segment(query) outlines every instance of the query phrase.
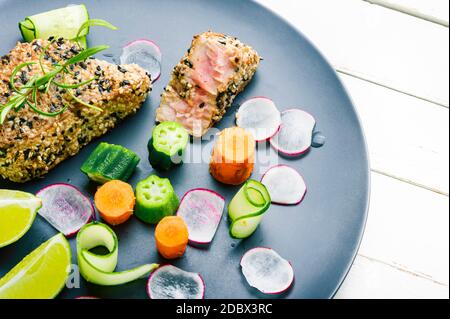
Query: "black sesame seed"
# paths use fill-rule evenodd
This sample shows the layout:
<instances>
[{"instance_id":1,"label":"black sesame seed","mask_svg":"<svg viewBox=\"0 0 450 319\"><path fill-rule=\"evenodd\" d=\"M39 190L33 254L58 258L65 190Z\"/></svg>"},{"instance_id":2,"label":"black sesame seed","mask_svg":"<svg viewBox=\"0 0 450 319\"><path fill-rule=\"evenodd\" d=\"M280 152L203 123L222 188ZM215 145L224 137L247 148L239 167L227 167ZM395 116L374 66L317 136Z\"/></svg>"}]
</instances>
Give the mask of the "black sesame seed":
<instances>
[{"instance_id":1,"label":"black sesame seed","mask_svg":"<svg viewBox=\"0 0 450 319\"><path fill-rule=\"evenodd\" d=\"M126 73L127 71L127 70L119 65L117 67L120 72L122 73Z\"/></svg>"},{"instance_id":2,"label":"black sesame seed","mask_svg":"<svg viewBox=\"0 0 450 319\"><path fill-rule=\"evenodd\" d=\"M131 84L130 83L128 80L124 80L120 83L120 87L126 86Z\"/></svg>"}]
</instances>

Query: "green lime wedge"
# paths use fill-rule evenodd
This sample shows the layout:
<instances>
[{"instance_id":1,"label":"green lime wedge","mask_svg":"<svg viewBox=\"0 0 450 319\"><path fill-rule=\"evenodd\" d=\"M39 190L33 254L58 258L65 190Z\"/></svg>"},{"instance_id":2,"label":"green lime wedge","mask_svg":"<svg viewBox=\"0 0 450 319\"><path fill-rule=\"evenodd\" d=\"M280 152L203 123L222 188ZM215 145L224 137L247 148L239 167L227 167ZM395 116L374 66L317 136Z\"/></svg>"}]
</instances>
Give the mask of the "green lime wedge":
<instances>
[{"instance_id":1,"label":"green lime wedge","mask_svg":"<svg viewBox=\"0 0 450 319\"><path fill-rule=\"evenodd\" d=\"M71 250L68 242L62 234L58 234L44 243L28 255L8 273L4 277L0 279L0 299L44 299L55 298L64 286L70 271L71 259Z\"/></svg>"},{"instance_id":2,"label":"green lime wedge","mask_svg":"<svg viewBox=\"0 0 450 319\"><path fill-rule=\"evenodd\" d=\"M17 191L5 190L0 190L0 248L13 243L20 239L30 228L35 218L37 210L39 210L41 206L41 200L33 195L26 193Z\"/></svg>"}]
</instances>

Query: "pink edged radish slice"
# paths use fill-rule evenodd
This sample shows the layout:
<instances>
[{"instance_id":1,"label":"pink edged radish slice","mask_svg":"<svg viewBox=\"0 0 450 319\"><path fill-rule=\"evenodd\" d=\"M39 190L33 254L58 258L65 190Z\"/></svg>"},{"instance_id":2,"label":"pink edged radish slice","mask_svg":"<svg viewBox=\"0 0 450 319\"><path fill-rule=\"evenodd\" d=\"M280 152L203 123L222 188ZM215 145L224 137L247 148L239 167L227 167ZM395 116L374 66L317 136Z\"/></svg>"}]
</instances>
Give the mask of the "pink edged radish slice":
<instances>
[{"instance_id":1,"label":"pink edged radish slice","mask_svg":"<svg viewBox=\"0 0 450 319\"><path fill-rule=\"evenodd\" d=\"M301 203L305 196L307 191L307 187L303 178L298 171L291 167L286 165L278 165L269 169L263 176L260 182L265 185L270 195L272 203L283 205L296 205Z\"/></svg>"},{"instance_id":2,"label":"pink edged radish slice","mask_svg":"<svg viewBox=\"0 0 450 319\"><path fill-rule=\"evenodd\" d=\"M151 274L147 284L147 292L150 299L203 299L205 292L205 285L201 276L197 273L188 272L171 265L166 265L160 267Z\"/></svg>"},{"instance_id":3,"label":"pink edged radish slice","mask_svg":"<svg viewBox=\"0 0 450 319\"><path fill-rule=\"evenodd\" d=\"M290 263L273 250L269 248L257 247L246 252L242 258L240 263L244 277L245 277L249 285L266 294L280 294L286 291L292 286L294 279L294 272Z\"/></svg>"},{"instance_id":4,"label":"pink edged radish slice","mask_svg":"<svg viewBox=\"0 0 450 319\"><path fill-rule=\"evenodd\" d=\"M86 224L92 219L95 211L91 201L74 186L67 184L54 184L46 187L39 191L36 196L42 199L42 208L37 212L55 228L66 236L70 236L75 234Z\"/></svg>"},{"instance_id":5,"label":"pink edged radish slice","mask_svg":"<svg viewBox=\"0 0 450 319\"><path fill-rule=\"evenodd\" d=\"M177 211L177 215L183 218L188 227L189 239L190 244L199 245L206 245L212 242L222 217L225 205L225 199L220 195L212 190L199 188L188 191L184 196Z\"/></svg>"},{"instance_id":6,"label":"pink edged radish slice","mask_svg":"<svg viewBox=\"0 0 450 319\"><path fill-rule=\"evenodd\" d=\"M282 123L280 129L270 140L271 145L280 153L289 156L298 156L304 154L310 149L312 141L312 136L316 123L315 119L311 114L299 109L290 109L281 113L281 119Z\"/></svg>"},{"instance_id":7,"label":"pink edged radish slice","mask_svg":"<svg viewBox=\"0 0 450 319\"><path fill-rule=\"evenodd\" d=\"M236 125L245 129L252 134L256 142L266 141L276 134L280 127L281 123L281 115L273 101L264 97L258 97L245 101L240 107L236 115Z\"/></svg>"},{"instance_id":8,"label":"pink edged radish slice","mask_svg":"<svg viewBox=\"0 0 450 319\"><path fill-rule=\"evenodd\" d=\"M154 82L158 80L161 74L162 53L158 45L151 40L143 39L138 39L128 44L123 48L122 53L120 57L120 64L136 64L140 66L150 74L152 82Z\"/></svg>"}]
</instances>

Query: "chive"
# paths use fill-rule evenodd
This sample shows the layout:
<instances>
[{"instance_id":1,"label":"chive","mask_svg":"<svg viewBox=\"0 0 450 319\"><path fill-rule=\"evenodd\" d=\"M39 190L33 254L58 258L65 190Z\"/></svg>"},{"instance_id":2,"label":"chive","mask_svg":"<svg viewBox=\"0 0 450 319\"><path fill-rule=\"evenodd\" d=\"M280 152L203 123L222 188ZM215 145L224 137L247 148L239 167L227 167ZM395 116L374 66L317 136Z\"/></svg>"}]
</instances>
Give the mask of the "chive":
<instances>
[{"instance_id":1,"label":"chive","mask_svg":"<svg viewBox=\"0 0 450 319\"><path fill-rule=\"evenodd\" d=\"M86 81L76 84L70 85L63 83L59 83L55 81L52 82L52 83L61 88L68 89L75 89L90 83L95 80L99 78L95 77Z\"/></svg>"},{"instance_id":2,"label":"chive","mask_svg":"<svg viewBox=\"0 0 450 319\"><path fill-rule=\"evenodd\" d=\"M72 89L68 89L67 91L69 94L76 102L85 106L101 112L103 111L102 109L93 105L87 103L75 96L71 90Z\"/></svg>"},{"instance_id":3,"label":"chive","mask_svg":"<svg viewBox=\"0 0 450 319\"><path fill-rule=\"evenodd\" d=\"M15 67L10 77L10 85L13 90L17 93L21 94L19 90L15 85L15 77L20 70L26 66L36 64L36 62L24 62Z\"/></svg>"},{"instance_id":4,"label":"chive","mask_svg":"<svg viewBox=\"0 0 450 319\"><path fill-rule=\"evenodd\" d=\"M106 27L112 30L117 30L117 27L106 21L101 19L89 19L81 25L79 29L75 38L78 39L80 38L80 35L83 31L91 26L99 26Z\"/></svg>"},{"instance_id":5,"label":"chive","mask_svg":"<svg viewBox=\"0 0 450 319\"><path fill-rule=\"evenodd\" d=\"M105 45L101 45L99 46L95 46L84 50L80 52L80 53L66 61L63 66L65 67L70 65L73 64L84 61L89 57L94 55L104 50L109 48L109 46Z\"/></svg>"},{"instance_id":6,"label":"chive","mask_svg":"<svg viewBox=\"0 0 450 319\"><path fill-rule=\"evenodd\" d=\"M50 113L43 111L37 108L37 106L29 101L26 101L26 102L31 109L37 113L44 116L50 117L54 117L58 115L63 113L68 107L67 103L61 110L60 110L56 112Z\"/></svg>"}]
</instances>

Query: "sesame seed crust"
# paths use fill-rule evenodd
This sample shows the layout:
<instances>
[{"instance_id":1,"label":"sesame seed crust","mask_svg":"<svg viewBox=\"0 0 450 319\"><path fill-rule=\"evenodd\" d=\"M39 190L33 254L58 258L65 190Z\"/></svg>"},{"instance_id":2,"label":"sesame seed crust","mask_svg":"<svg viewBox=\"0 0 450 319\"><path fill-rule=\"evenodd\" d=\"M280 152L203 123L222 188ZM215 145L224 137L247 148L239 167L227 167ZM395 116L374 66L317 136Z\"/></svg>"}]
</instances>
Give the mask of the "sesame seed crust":
<instances>
[{"instance_id":1,"label":"sesame seed crust","mask_svg":"<svg viewBox=\"0 0 450 319\"><path fill-rule=\"evenodd\" d=\"M44 175L61 162L68 158L77 154L83 146L112 129L119 121L137 112L151 90L151 81L145 70L135 64L118 66L98 59L89 59L69 67L70 74L62 74L55 78L57 82L70 85L83 82L94 77L98 79L71 91L81 101L103 109L98 111L76 102L66 90L53 85L46 94L42 93L38 99L40 109L46 112L54 112L68 104L68 109L56 117L47 117L36 113L26 106L18 111L11 111L0 128L0 176L11 181L22 183ZM5 104L13 93L9 85L9 79L15 67L21 63L32 61L38 62L42 49L50 42L38 39L30 43L20 43L8 54L0 59L0 104ZM73 42L64 40L51 43L44 57L43 64L45 70L50 70L53 64L66 60L78 53L78 48ZM34 75L43 75L38 63L22 69L16 76L16 85L20 86Z\"/></svg>"}]
</instances>

